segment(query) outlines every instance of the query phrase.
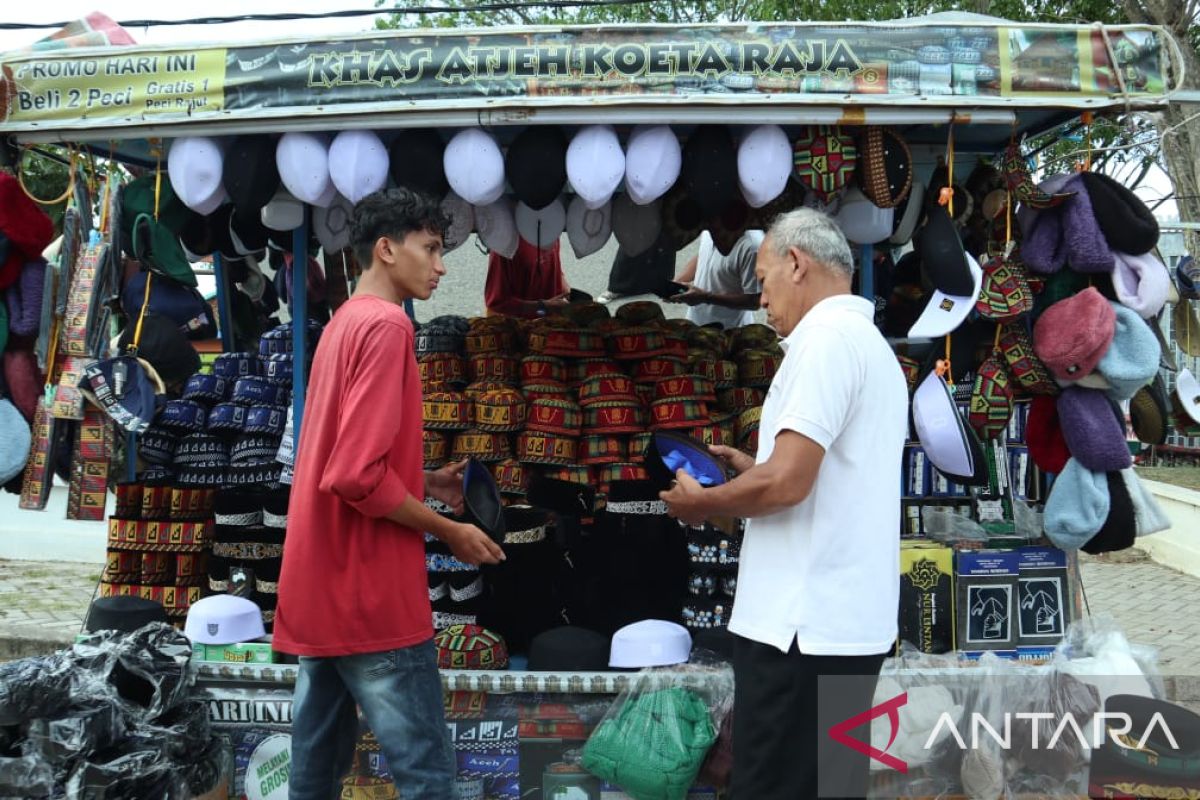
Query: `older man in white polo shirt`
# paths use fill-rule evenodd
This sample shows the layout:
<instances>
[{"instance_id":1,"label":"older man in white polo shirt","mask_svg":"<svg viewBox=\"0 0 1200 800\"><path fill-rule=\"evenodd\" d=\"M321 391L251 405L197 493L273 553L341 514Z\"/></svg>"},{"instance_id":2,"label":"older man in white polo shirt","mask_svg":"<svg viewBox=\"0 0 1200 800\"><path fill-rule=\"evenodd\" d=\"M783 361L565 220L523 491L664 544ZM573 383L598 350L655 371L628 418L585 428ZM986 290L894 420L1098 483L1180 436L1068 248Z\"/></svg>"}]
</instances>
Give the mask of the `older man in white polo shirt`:
<instances>
[{"instance_id":1,"label":"older man in white polo shirt","mask_svg":"<svg viewBox=\"0 0 1200 800\"><path fill-rule=\"evenodd\" d=\"M731 448L711 448L739 475L720 487L704 488L680 470L675 487L662 495L672 515L692 525L710 517L734 515L748 518L730 630L736 635L733 796L767 800L866 795L866 758L829 739L826 720L818 720L819 677L841 675L868 676L834 704L852 715L869 709L877 673L897 636L901 461L907 426L908 391L897 360L873 322L874 304L850 293L854 264L849 245L831 218L805 208L778 217L758 251L756 270L767 320L784 338L785 358L769 389L763 409L756 459ZM869 741L869 725L852 734Z\"/></svg>"}]
</instances>

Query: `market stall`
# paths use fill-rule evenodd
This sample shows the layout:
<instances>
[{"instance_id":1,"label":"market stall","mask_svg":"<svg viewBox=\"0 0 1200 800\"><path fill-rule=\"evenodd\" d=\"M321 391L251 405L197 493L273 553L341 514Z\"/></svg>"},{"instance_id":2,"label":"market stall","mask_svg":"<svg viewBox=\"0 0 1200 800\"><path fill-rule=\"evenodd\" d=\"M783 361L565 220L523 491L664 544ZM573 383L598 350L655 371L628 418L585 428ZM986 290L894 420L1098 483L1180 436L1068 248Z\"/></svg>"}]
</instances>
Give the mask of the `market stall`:
<instances>
[{"instance_id":1,"label":"market stall","mask_svg":"<svg viewBox=\"0 0 1200 800\"><path fill-rule=\"evenodd\" d=\"M857 291L878 301L878 323L892 339L914 395L914 424L903 476L901 639L924 655L1050 662L1080 610L1073 552L1082 545L1118 550L1159 524L1126 459L1111 452L1108 397L1141 398L1159 369L1143 320L1161 313L1170 278L1150 254L1157 236L1131 195L1084 171L1035 184L1024 138L1081 116L1161 109L1183 79L1175 43L1157 27L1021 25L968 14L908 22L549 28L371 33L338 41L284 40L251 46L122 47L0 56L4 132L20 147L67 143L76 179L59 254L28 280L47 287L40 343L27 347L51 400L27 405L31 433L22 482L22 506L43 508L63 436L72 459L73 513L84 519L116 492L101 595L152 598L178 623L204 595L228 593L255 601L269 630L286 530L292 444L303 424L306 370L326 319L356 275L347 232L351 204L391 181L437 193L452 221L447 249L475 236L489 249L510 255L520 239L542 248L563 237L583 257L613 236L631 257L662 241L679 251L707 229L717 250L728 252L744 232L801 203L830 212L860 251ZM482 573L428 542L429 585L463 797L622 797L579 764L589 735L637 675L608 669L683 665L689 653L668 662L613 658L624 631L655 618L719 654L736 586L740 520L683 528L665 515L654 468L673 439L754 449L762 396L784 354L765 325L723 331L666 319L657 303L639 298L616 309L585 302L539 320L433 318L418 329L427 468L469 456L504 499L491 510L509 561ZM294 669L264 643L209 643L197 658L212 725L231 734L237 758L232 790L237 797L284 797ZM1079 319L1111 315L1108 338L1087 346L1122 354L1063 409L1056 344ZM343 797L394 797L377 743L364 733ZM658 673L726 712L728 674L717 665ZM218 313L195 301L191 263L209 257L218 280ZM151 367L108 357L104 344L117 329ZM203 367L186 343L217 334L224 350ZM133 176L82 170L96 156L122 163ZM1078 489L1051 494L1044 472L1066 475ZM720 771L709 771L690 797L713 797ZM1149 407L1167 424L1166 398L1149 397ZM1109 498L1121 489L1130 499L1121 518Z\"/></svg>"}]
</instances>

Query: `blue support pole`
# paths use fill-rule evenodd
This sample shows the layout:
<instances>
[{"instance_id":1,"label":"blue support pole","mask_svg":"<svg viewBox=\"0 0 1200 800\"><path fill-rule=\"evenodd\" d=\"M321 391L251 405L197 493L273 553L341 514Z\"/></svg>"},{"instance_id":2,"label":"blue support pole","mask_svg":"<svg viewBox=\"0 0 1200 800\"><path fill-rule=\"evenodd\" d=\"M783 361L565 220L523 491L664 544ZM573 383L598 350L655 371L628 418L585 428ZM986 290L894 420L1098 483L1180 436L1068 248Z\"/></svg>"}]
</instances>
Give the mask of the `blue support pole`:
<instances>
[{"instance_id":1,"label":"blue support pole","mask_svg":"<svg viewBox=\"0 0 1200 800\"><path fill-rule=\"evenodd\" d=\"M306 205L303 223L293 231L293 293L291 309L293 330L293 423L294 441L299 444L306 389L305 366L307 362L307 270L308 250L307 245L310 210Z\"/></svg>"},{"instance_id":2,"label":"blue support pole","mask_svg":"<svg viewBox=\"0 0 1200 800\"><path fill-rule=\"evenodd\" d=\"M212 261L216 283L216 287L219 321L219 335L223 352L230 352L235 351L233 323L229 291L228 275L222 262L222 257L218 251L212 254Z\"/></svg>"},{"instance_id":3,"label":"blue support pole","mask_svg":"<svg viewBox=\"0 0 1200 800\"><path fill-rule=\"evenodd\" d=\"M860 254L860 295L874 303L873 244L861 245Z\"/></svg>"}]
</instances>

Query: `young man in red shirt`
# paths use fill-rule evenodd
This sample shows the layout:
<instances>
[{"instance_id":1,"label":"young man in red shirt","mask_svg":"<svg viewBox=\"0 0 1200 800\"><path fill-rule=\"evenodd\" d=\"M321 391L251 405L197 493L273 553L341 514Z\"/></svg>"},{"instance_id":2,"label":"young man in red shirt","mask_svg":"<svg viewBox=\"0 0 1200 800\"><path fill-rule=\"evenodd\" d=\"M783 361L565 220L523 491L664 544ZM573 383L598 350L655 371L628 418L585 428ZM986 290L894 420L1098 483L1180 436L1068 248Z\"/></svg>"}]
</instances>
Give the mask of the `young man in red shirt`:
<instances>
[{"instance_id":1,"label":"young man in red shirt","mask_svg":"<svg viewBox=\"0 0 1200 800\"><path fill-rule=\"evenodd\" d=\"M424 531L447 543L458 558L474 564L499 562L503 551L477 527L445 519L423 505L426 493L460 510L462 463L425 474L422 462L421 388L414 351L414 329L401 304L407 298L428 299L446 271L442 259L442 234L448 223L435 200L405 189L393 189L364 198L355 208L350 240L360 264L367 265L353 297L341 306L324 332L314 358L294 475L274 637L276 649L301 656L293 710L290 800L329 800L340 795L340 781L350 768L358 732L356 706L360 706L383 751L401 796L437 800L452 800L455 762L444 719L425 568Z\"/></svg>"}]
</instances>

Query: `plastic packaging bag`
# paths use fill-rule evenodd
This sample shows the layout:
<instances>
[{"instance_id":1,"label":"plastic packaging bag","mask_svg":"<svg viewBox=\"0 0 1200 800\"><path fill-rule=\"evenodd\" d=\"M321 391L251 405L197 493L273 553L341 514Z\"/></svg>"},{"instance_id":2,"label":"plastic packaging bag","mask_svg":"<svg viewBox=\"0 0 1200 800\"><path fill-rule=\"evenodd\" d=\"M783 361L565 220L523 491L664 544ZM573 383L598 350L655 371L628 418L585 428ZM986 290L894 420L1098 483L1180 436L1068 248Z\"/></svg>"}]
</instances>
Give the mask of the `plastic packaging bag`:
<instances>
[{"instance_id":1,"label":"plastic packaging bag","mask_svg":"<svg viewBox=\"0 0 1200 800\"><path fill-rule=\"evenodd\" d=\"M113 746L125 736L126 726L120 711L115 705L109 703L83 708L73 708L60 718L33 720L28 726L22 748L24 755L37 757L56 767L60 767L70 760L86 756Z\"/></svg>"},{"instance_id":2,"label":"plastic packaging bag","mask_svg":"<svg viewBox=\"0 0 1200 800\"><path fill-rule=\"evenodd\" d=\"M61 652L49 655L24 659L0 664L0 726L16 725L40 717L54 717L64 712L71 702L73 665L67 654Z\"/></svg>"},{"instance_id":3,"label":"plastic packaging bag","mask_svg":"<svg viewBox=\"0 0 1200 800\"><path fill-rule=\"evenodd\" d=\"M140 711L146 720L152 720L175 709L183 702L195 680L196 669L191 660L192 648L190 642L179 631L164 623L156 623L146 626L133 633L112 639L114 658L106 679L122 700L136 713Z\"/></svg>"},{"instance_id":4,"label":"plastic packaging bag","mask_svg":"<svg viewBox=\"0 0 1200 800\"><path fill-rule=\"evenodd\" d=\"M1015 791L1021 794L1063 795L1077 792L1089 755L1085 741L1080 741L1079 733L1091 737L1093 716L1101 710L1098 693L1095 688L1060 670L1052 664L1046 667L1032 668L1027 678L1009 686L1010 695L1018 691L1023 705L1016 703L1017 717L1012 729L1012 745L1007 754L1010 783ZM1080 730L1066 730L1063 735L1056 737L1055 726L1069 715L1077 724ZM1052 714L1051 721L1042 720L1040 726L1035 727L1031 719L1020 714Z\"/></svg>"},{"instance_id":5,"label":"plastic packaging bag","mask_svg":"<svg viewBox=\"0 0 1200 800\"><path fill-rule=\"evenodd\" d=\"M592 733L583 750L582 765L593 774L618 786L635 800L684 800L717 736L713 710L728 706L733 690L732 668L727 665L713 666L689 665L664 669L649 669L641 672L611 706L608 713Z\"/></svg>"},{"instance_id":6,"label":"plastic packaging bag","mask_svg":"<svg viewBox=\"0 0 1200 800\"><path fill-rule=\"evenodd\" d=\"M18 758L8 758L0 757L0 800L27 800L48 797L54 789L53 767L37 757L23 756Z\"/></svg>"},{"instance_id":7,"label":"plastic packaging bag","mask_svg":"<svg viewBox=\"0 0 1200 800\"><path fill-rule=\"evenodd\" d=\"M1057 669L1094 687L1098 692L1101 705L1113 694L1130 694L1147 697L1164 698L1164 691L1157 661L1157 650L1151 647L1131 644L1110 616L1100 615L1076 621L1069 626L1063 640L1056 650L1054 662Z\"/></svg>"},{"instance_id":8,"label":"plastic packaging bag","mask_svg":"<svg viewBox=\"0 0 1200 800\"><path fill-rule=\"evenodd\" d=\"M925 533L930 538L946 543L965 542L986 542L990 537L986 530L978 523L964 515L937 507L925 506L922 510L922 522Z\"/></svg>"},{"instance_id":9,"label":"plastic packaging bag","mask_svg":"<svg viewBox=\"0 0 1200 800\"><path fill-rule=\"evenodd\" d=\"M66 797L70 800L125 800L129 798L153 798L157 800L185 800L190 796L178 765L163 757L161 751L116 749L76 763L66 782Z\"/></svg>"}]
</instances>

